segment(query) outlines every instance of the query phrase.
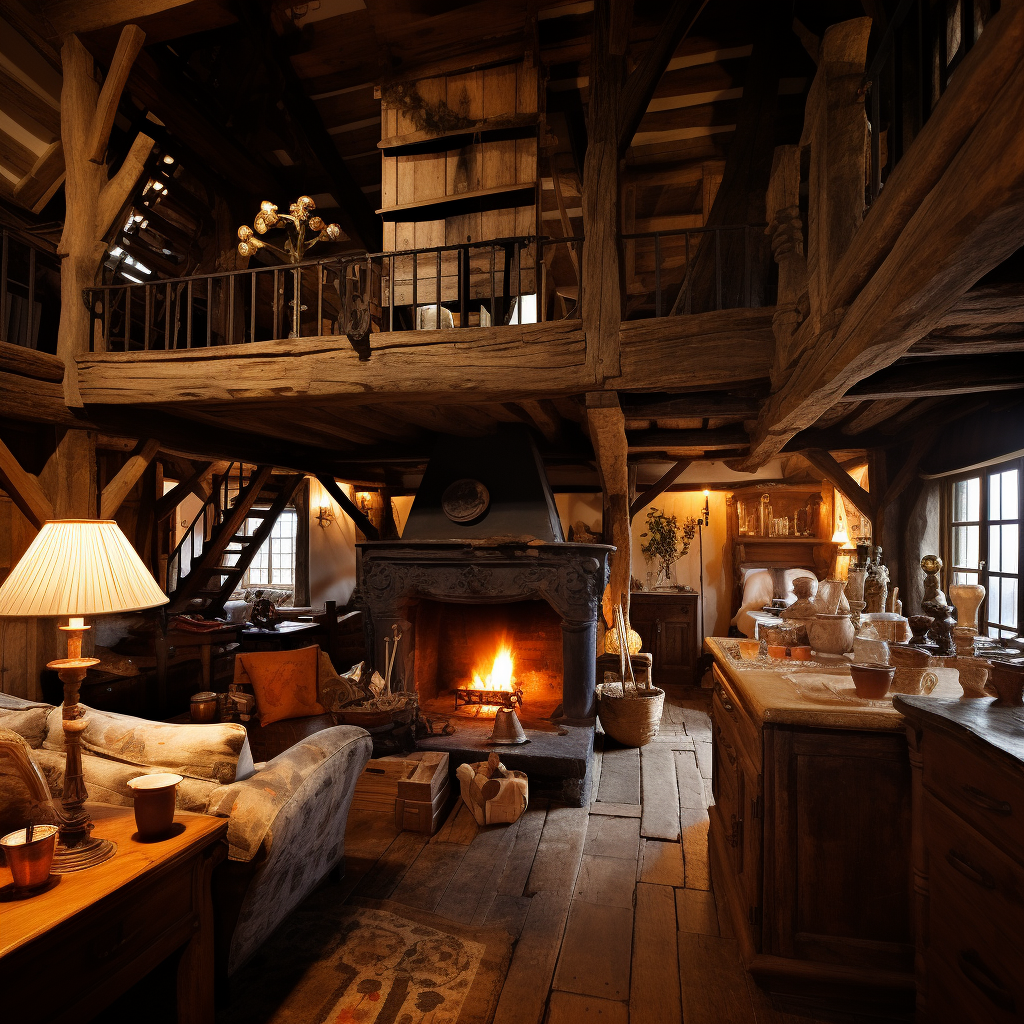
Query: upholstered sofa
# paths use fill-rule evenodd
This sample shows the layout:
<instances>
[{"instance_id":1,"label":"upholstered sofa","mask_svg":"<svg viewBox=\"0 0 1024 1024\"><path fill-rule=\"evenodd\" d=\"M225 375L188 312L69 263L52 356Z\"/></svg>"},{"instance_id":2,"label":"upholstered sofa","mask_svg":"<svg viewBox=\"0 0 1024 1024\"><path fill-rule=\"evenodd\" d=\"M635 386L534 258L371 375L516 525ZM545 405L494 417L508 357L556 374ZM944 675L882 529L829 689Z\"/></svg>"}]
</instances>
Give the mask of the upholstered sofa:
<instances>
[{"instance_id":1,"label":"upholstered sofa","mask_svg":"<svg viewBox=\"0 0 1024 1024\"><path fill-rule=\"evenodd\" d=\"M337 726L314 733L263 765L253 765L245 729L240 724L174 725L87 709L88 724L83 734L83 762L90 799L107 804L132 805L128 780L149 772L174 771L185 778L178 788L177 808L227 818L228 857L213 879L220 970L232 974L262 943L290 911L342 860L347 817L357 780L372 752L369 734L355 726ZM60 708L0 694L0 730L10 730L25 741L57 801L63 785L64 749ZM53 809L36 805L8 762L0 762L0 827L15 828L29 820L52 820Z\"/></svg>"}]
</instances>

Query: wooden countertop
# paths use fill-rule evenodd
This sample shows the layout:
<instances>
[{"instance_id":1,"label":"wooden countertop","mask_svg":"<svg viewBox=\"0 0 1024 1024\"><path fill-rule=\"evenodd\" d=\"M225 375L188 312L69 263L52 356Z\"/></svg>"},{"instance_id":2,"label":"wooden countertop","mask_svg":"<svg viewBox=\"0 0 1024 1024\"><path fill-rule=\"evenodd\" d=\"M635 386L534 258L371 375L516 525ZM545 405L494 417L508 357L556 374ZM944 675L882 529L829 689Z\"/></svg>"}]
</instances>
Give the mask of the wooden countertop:
<instances>
[{"instance_id":1,"label":"wooden countertop","mask_svg":"<svg viewBox=\"0 0 1024 1024\"><path fill-rule=\"evenodd\" d=\"M740 660L736 641L724 638L705 638L705 649L714 656L716 665L725 676L750 715L766 724L783 724L835 729L883 731L902 731L905 727L904 717L892 704L892 693L884 700L867 700L856 697L847 658L818 656L822 660L813 663L777 662L778 668L744 667L753 663ZM962 693L955 668L937 668L939 682L929 697L916 699L946 698L958 703Z\"/></svg>"},{"instance_id":2,"label":"wooden countertop","mask_svg":"<svg viewBox=\"0 0 1024 1024\"><path fill-rule=\"evenodd\" d=\"M896 698L896 705L907 718L918 723L925 719L929 725L958 737L975 737L985 742L1011 769L1024 772L1024 708L998 705L995 698L985 697L966 700L942 699L898 694Z\"/></svg>"},{"instance_id":3,"label":"wooden countertop","mask_svg":"<svg viewBox=\"0 0 1024 1024\"><path fill-rule=\"evenodd\" d=\"M0 903L0 958L24 945L42 933L76 915L128 883L152 870L168 868L182 858L193 855L196 849L218 840L226 833L227 819L181 811L175 811L176 833L161 841L143 842L137 839L133 808L88 802L86 806L94 822L94 835L109 839L118 845L113 858L102 864L81 871L55 876L59 881L50 888L32 897ZM10 868L0 867L0 888L12 882Z\"/></svg>"}]
</instances>

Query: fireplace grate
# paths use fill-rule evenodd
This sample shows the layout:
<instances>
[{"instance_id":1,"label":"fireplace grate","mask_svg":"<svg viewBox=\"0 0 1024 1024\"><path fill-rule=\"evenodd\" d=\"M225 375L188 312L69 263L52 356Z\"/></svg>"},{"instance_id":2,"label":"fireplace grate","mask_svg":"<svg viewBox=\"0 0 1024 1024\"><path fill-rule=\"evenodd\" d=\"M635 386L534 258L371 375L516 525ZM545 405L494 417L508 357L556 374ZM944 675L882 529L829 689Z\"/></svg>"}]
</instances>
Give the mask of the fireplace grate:
<instances>
[{"instance_id":1,"label":"fireplace grate","mask_svg":"<svg viewBox=\"0 0 1024 1024\"><path fill-rule=\"evenodd\" d=\"M509 708L513 708L517 705L523 705L522 690L518 688L510 691L485 689L475 688L455 688L455 708L457 709L461 706L493 706Z\"/></svg>"}]
</instances>

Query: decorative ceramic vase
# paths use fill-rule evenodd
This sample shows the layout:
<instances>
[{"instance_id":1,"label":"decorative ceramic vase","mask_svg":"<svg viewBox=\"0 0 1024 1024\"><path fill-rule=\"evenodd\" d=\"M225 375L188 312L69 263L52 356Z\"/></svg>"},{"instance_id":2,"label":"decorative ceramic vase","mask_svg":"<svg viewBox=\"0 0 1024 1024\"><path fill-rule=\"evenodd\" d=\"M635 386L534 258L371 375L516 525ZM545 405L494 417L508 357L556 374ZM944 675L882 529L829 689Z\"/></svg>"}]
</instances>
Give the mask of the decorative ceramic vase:
<instances>
[{"instance_id":1,"label":"decorative ceramic vase","mask_svg":"<svg viewBox=\"0 0 1024 1024\"><path fill-rule=\"evenodd\" d=\"M890 657L896 670L891 687L892 692L916 695L928 695L938 683L938 677L932 669L943 665L943 661L915 648L897 646L890 649Z\"/></svg>"},{"instance_id":2,"label":"decorative ceramic vase","mask_svg":"<svg viewBox=\"0 0 1024 1024\"><path fill-rule=\"evenodd\" d=\"M974 642L976 635L976 631L973 627L957 625L952 629L952 636L958 658L969 658L974 656Z\"/></svg>"},{"instance_id":3,"label":"decorative ceramic vase","mask_svg":"<svg viewBox=\"0 0 1024 1024\"><path fill-rule=\"evenodd\" d=\"M864 590L867 572L867 568L862 566L851 566L848 571L848 577L846 591L846 595L851 604L864 601Z\"/></svg>"},{"instance_id":4,"label":"decorative ceramic vase","mask_svg":"<svg viewBox=\"0 0 1024 1024\"><path fill-rule=\"evenodd\" d=\"M1024 706L1024 666L994 661L991 664L991 682L999 698L994 703L1003 706L1012 706L1017 707Z\"/></svg>"},{"instance_id":5,"label":"decorative ceramic vase","mask_svg":"<svg viewBox=\"0 0 1024 1024\"><path fill-rule=\"evenodd\" d=\"M978 610L986 595L986 588L977 584L952 584L949 588L949 595L958 612L958 620L961 627L973 628L977 633L978 625Z\"/></svg>"},{"instance_id":6,"label":"decorative ceramic vase","mask_svg":"<svg viewBox=\"0 0 1024 1024\"><path fill-rule=\"evenodd\" d=\"M819 613L808 625L808 637L810 645L814 651L827 654L840 655L852 650L855 634L855 628L849 615Z\"/></svg>"},{"instance_id":7,"label":"decorative ceramic vase","mask_svg":"<svg viewBox=\"0 0 1024 1024\"><path fill-rule=\"evenodd\" d=\"M836 615L839 611L841 602L845 589L847 581L828 579L819 583L815 602L815 607L817 615Z\"/></svg>"},{"instance_id":8,"label":"decorative ceramic vase","mask_svg":"<svg viewBox=\"0 0 1024 1024\"><path fill-rule=\"evenodd\" d=\"M986 686L990 673L990 665L985 660L968 657L958 657L956 666L958 670L960 684L966 698L981 698L989 695Z\"/></svg>"}]
</instances>

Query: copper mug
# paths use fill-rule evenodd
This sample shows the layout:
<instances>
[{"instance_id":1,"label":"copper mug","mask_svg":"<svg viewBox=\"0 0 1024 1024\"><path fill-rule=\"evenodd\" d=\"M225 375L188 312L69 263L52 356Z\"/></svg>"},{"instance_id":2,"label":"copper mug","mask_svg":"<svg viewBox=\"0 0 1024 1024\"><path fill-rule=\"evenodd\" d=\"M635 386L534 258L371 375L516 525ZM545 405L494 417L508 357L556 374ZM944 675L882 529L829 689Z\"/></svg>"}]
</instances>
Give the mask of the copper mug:
<instances>
[{"instance_id":1,"label":"copper mug","mask_svg":"<svg viewBox=\"0 0 1024 1024\"><path fill-rule=\"evenodd\" d=\"M193 723L210 723L216 721L218 709L218 695L211 691L204 691L192 695L190 702L190 718Z\"/></svg>"},{"instance_id":2,"label":"copper mug","mask_svg":"<svg viewBox=\"0 0 1024 1024\"><path fill-rule=\"evenodd\" d=\"M173 824L177 784L183 781L183 777L173 773L158 773L137 777L126 784L133 790L135 819L140 838L147 840L160 839L169 832Z\"/></svg>"},{"instance_id":3,"label":"copper mug","mask_svg":"<svg viewBox=\"0 0 1024 1024\"><path fill-rule=\"evenodd\" d=\"M49 879L58 833L57 825L35 825L31 830L31 839L28 838L29 829L20 829L0 838L0 845L4 849L15 887L21 890L30 890L42 887Z\"/></svg>"}]
</instances>

